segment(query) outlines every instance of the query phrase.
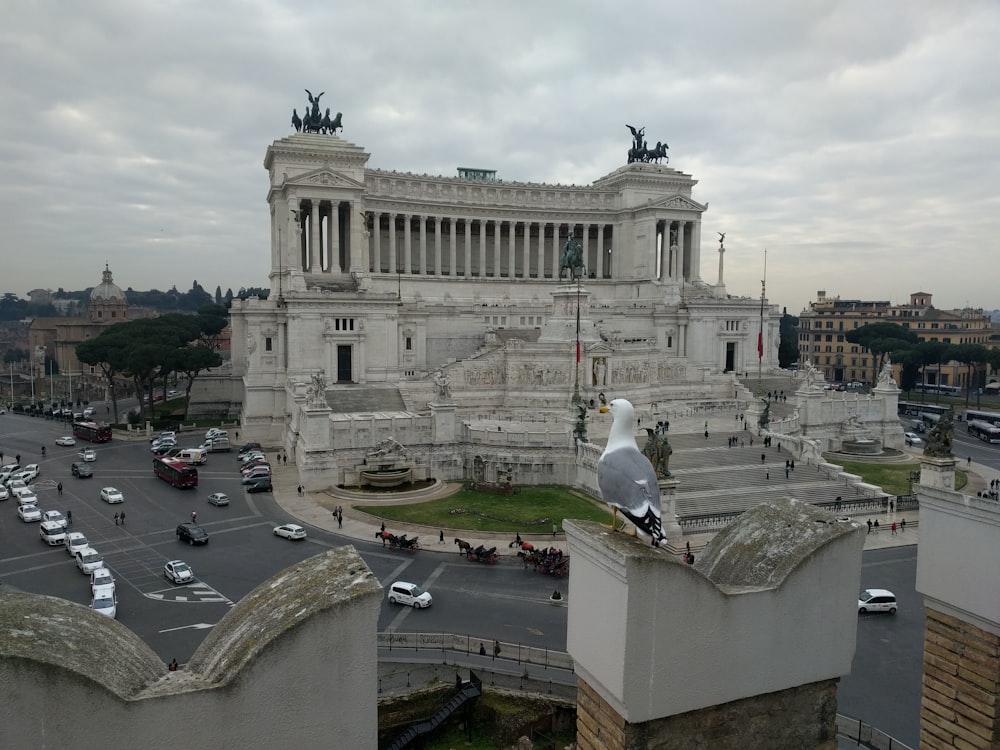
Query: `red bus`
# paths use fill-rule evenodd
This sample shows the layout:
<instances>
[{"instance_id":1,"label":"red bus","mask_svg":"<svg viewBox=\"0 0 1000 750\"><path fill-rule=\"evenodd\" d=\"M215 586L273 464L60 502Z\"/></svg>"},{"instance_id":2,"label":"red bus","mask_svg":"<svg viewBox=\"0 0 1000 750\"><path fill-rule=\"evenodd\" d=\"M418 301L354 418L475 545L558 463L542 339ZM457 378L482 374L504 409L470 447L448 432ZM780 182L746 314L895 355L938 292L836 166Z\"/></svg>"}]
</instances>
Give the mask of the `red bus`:
<instances>
[{"instance_id":1,"label":"red bus","mask_svg":"<svg viewBox=\"0 0 1000 750\"><path fill-rule=\"evenodd\" d=\"M158 457L153 459L153 470L155 475L177 488L195 488L198 483L198 470L186 462L174 458Z\"/></svg>"},{"instance_id":2,"label":"red bus","mask_svg":"<svg viewBox=\"0 0 1000 750\"><path fill-rule=\"evenodd\" d=\"M74 422L72 430L74 437L93 442L101 443L110 442L112 439L112 430L110 425L91 422Z\"/></svg>"}]
</instances>

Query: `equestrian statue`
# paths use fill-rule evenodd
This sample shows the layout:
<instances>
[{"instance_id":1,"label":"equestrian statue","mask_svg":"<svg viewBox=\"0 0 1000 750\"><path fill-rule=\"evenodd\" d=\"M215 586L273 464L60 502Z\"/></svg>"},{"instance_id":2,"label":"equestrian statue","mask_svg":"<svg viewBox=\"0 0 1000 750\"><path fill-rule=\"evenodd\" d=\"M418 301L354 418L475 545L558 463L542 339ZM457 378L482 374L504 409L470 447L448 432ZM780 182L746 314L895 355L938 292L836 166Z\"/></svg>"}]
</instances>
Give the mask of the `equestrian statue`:
<instances>
[{"instance_id":1,"label":"equestrian statue","mask_svg":"<svg viewBox=\"0 0 1000 750\"><path fill-rule=\"evenodd\" d=\"M633 145L628 151L628 163L638 162L649 163L654 162L659 163L665 158L669 163L669 158L666 153L669 147L666 143L661 142L657 142L655 147L651 149L647 148L647 143L644 138L645 131L644 127L639 128L626 124L626 127L631 131L633 138Z\"/></svg>"},{"instance_id":2,"label":"equestrian statue","mask_svg":"<svg viewBox=\"0 0 1000 750\"><path fill-rule=\"evenodd\" d=\"M562 279L564 271L568 270L570 280L578 279L584 274L583 249L579 241L571 235L566 240L560 259L559 279Z\"/></svg>"},{"instance_id":3,"label":"equestrian statue","mask_svg":"<svg viewBox=\"0 0 1000 750\"><path fill-rule=\"evenodd\" d=\"M320 99L326 92L321 92L315 96L305 88L310 106L305 110L304 116L300 117L294 108L291 123L297 132L335 135L338 129L342 131L342 113L338 112L335 117L331 117L329 108L325 109L325 114L321 114L319 105Z\"/></svg>"}]
</instances>

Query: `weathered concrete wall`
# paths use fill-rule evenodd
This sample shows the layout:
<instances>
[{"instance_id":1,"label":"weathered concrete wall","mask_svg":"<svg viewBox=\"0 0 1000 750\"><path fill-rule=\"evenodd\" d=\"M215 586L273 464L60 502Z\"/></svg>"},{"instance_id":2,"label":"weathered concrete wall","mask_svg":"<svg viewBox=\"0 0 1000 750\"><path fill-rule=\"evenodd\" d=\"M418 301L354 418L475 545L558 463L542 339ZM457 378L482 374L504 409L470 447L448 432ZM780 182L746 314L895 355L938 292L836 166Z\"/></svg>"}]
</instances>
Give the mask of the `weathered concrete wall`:
<instances>
[{"instance_id":1,"label":"weathered concrete wall","mask_svg":"<svg viewBox=\"0 0 1000 750\"><path fill-rule=\"evenodd\" d=\"M577 673L631 725L809 684L834 680L850 672L856 639L856 599L864 538L857 524L837 523L831 514L799 501L778 499L747 512L709 544L694 567L686 565L665 551L592 523L566 522L573 567L569 596L568 650L576 662Z\"/></svg>"},{"instance_id":2,"label":"weathered concrete wall","mask_svg":"<svg viewBox=\"0 0 1000 750\"><path fill-rule=\"evenodd\" d=\"M375 748L377 729L377 673L375 636L381 588L352 546L312 557L261 584L228 613L203 643L184 670L171 673L152 651L122 624L64 600L19 593L0 593L0 686L4 686L0 747L26 749L68 745L78 749L118 747L166 748L256 748L329 746L334 737L340 747ZM350 706L350 710L330 710L339 706Z\"/></svg>"}]
</instances>

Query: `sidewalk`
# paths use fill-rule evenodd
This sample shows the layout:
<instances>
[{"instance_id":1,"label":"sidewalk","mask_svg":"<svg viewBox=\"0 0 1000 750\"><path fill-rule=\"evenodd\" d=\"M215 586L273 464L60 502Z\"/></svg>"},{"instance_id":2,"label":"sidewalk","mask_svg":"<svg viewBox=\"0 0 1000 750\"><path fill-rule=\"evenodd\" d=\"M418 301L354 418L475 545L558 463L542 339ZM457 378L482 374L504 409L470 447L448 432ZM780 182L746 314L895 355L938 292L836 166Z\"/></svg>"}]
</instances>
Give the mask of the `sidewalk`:
<instances>
[{"instance_id":1,"label":"sidewalk","mask_svg":"<svg viewBox=\"0 0 1000 750\"><path fill-rule=\"evenodd\" d=\"M342 493L335 488L320 492L305 492L301 497L297 495L298 476L294 466L274 465L273 472L274 499L280 507L300 522L351 539L374 541L381 525L373 516L353 509L356 496ZM497 534L451 529L441 529L411 524L387 523L387 530L397 534L404 533L409 537L419 536L422 550L455 554L459 551L453 541L457 536L475 546L496 547L499 556L516 556L516 551L508 546L512 539L511 533ZM919 543L919 511L908 510L903 512L880 512L876 514L853 516L855 522L865 525L869 517L880 522L879 532L865 535L865 550L914 545ZM969 475L969 482L963 490L966 494L973 494L986 487L991 479L1000 478L1000 472L973 462L971 467L961 466ZM417 502L449 495L461 488L461 483L443 483L434 492L417 499L408 499L404 496L381 499L376 496L364 500L364 504ZM565 535L560 533L554 537L550 534L522 535L522 539L540 547L554 546L565 547ZM669 539L672 547L681 548L688 541L696 552L711 540L715 533L687 534L683 539ZM343 509L343 526L339 527L333 511L339 504ZM897 533L893 535L890 528L893 522L897 522ZM903 531L898 524L905 518L907 530ZM443 530L445 539L443 544L439 542L439 534Z\"/></svg>"}]
</instances>

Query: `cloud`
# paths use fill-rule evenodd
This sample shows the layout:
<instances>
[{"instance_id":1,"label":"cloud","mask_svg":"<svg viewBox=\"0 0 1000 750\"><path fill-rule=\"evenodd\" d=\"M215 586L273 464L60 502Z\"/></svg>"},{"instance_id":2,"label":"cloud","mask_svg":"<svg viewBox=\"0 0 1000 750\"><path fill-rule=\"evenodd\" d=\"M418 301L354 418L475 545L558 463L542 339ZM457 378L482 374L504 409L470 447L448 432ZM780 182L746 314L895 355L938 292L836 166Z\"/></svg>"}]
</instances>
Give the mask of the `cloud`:
<instances>
[{"instance_id":1,"label":"cloud","mask_svg":"<svg viewBox=\"0 0 1000 750\"><path fill-rule=\"evenodd\" d=\"M652 2L620 4L600 0L479 4L442 0L435 2L132 2L101 0L81 5L44 0L14 6L0 32L0 115L0 222L6 258L3 290L23 292L38 286L78 288L97 283L106 260L123 286L187 288L195 277L211 288L267 284L270 236L263 157L269 143L290 133L290 109L304 107L306 86L344 119L344 137L371 152L371 167L453 176L456 166L490 167L509 180L587 184L623 165L630 140L625 122L647 127L647 139L670 144L670 165L697 178L696 199L711 204L703 223L703 278L716 281L715 231L727 231L726 283L731 293L757 297L767 248L767 297L797 313L820 289L849 298L904 299L918 287L934 292L937 305L1000 307L989 265L1000 222L996 196L1000 106L992 79L1000 8L994 3L734 1L686 6Z\"/></svg>"}]
</instances>

